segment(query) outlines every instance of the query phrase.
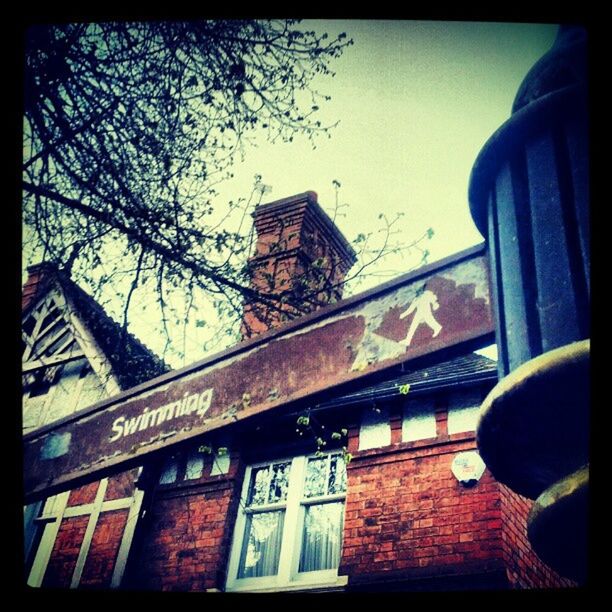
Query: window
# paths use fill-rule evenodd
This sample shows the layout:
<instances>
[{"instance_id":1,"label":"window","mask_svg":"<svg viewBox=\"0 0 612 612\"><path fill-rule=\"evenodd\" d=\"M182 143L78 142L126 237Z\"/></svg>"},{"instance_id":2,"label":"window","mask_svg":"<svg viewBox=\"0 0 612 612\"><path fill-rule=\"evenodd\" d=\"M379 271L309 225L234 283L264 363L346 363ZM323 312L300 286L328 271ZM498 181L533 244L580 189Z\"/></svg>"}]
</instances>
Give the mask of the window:
<instances>
[{"instance_id":1,"label":"window","mask_svg":"<svg viewBox=\"0 0 612 612\"><path fill-rule=\"evenodd\" d=\"M344 460L341 453L331 453L320 457L301 457L251 466L246 472L230 561L227 590L285 589L297 587L341 584L336 573L340 562L346 486L346 472Z\"/></svg>"},{"instance_id":2,"label":"window","mask_svg":"<svg viewBox=\"0 0 612 612\"><path fill-rule=\"evenodd\" d=\"M437 437L437 429L435 415L435 407L432 400L424 399L417 399L406 403L403 410L402 433L402 441L408 442L433 438Z\"/></svg>"},{"instance_id":3,"label":"window","mask_svg":"<svg viewBox=\"0 0 612 612\"><path fill-rule=\"evenodd\" d=\"M391 430L389 418L389 411L385 408L365 408L362 413L362 418L359 435L359 450L367 450L387 446L391 444Z\"/></svg>"},{"instance_id":4,"label":"window","mask_svg":"<svg viewBox=\"0 0 612 612\"><path fill-rule=\"evenodd\" d=\"M483 398L481 393L472 391L473 392L459 393L451 395L449 399L448 422L448 433L453 434L457 433L475 431L477 426L480 413L480 407Z\"/></svg>"}]
</instances>

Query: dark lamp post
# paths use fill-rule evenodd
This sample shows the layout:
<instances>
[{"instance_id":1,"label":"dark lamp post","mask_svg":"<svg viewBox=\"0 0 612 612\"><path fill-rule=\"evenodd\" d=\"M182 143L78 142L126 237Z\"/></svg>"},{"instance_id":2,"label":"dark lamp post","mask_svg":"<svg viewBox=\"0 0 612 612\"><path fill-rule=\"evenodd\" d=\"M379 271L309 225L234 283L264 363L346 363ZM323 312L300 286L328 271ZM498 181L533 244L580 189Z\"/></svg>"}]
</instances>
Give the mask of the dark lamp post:
<instances>
[{"instance_id":1,"label":"dark lamp post","mask_svg":"<svg viewBox=\"0 0 612 612\"><path fill-rule=\"evenodd\" d=\"M588 97L586 32L579 27L561 27L553 48L531 69L518 91L510 119L497 130L482 149L473 167L469 190L470 209L476 225L487 240L496 314L496 334L499 352L500 382L484 402L477 434L480 453L495 477L518 493L535 500L528 524L528 535L536 553L560 574L582 582L586 579L590 388L589 383L590 292Z\"/></svg>"}]
</instances>

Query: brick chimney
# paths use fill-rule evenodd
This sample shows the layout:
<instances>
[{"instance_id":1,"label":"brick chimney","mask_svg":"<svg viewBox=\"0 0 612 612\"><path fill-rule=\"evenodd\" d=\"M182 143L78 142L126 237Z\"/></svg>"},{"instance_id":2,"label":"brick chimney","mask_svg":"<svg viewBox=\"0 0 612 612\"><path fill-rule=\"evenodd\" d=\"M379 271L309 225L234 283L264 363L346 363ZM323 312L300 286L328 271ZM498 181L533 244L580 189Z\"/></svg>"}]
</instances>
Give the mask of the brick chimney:
<instances>
[{"instance_id":1,"label":"brick chimney","mask_svg":"<svg viewBox=\"0 0 612 612\"><path fill-rule=\"evenodd\" d=\"M56 266L47 262L44 262L27 267L28 277L22 289L22 311L25 311L36 299L40 295L44 292L50 281L57 272Z\"/></svg>"},{"instance_id":2,"label":"brick chimney","mask_svg":"<svg viewBox=\"0 0 612 612\"><path fill-rule=\"evenodd\" d=\"M342 282L356 260L355 251L318 203L316 192L309 191L304 193L259 206L253 214L257 240L254 254L249 260L252 287L261 293L286 295L287 301L272 305L252 300L245 304L242 327L243 338L250 338L282 324L286 319L291 319L341 299L343 290Z\"/></svg>"}]
</instances>

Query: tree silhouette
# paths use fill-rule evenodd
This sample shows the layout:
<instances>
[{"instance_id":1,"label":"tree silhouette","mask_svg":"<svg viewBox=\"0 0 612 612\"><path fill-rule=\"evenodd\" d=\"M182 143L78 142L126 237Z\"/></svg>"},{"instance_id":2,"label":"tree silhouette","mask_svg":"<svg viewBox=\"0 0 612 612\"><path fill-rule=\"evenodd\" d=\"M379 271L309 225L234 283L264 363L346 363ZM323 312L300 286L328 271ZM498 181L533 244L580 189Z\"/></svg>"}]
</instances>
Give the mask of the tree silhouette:
<instances>
[{"instance_id":1,"label":"tree silhouette","mask_svg":"<svg viewBox=\"0 0 612 612\"><path fill-rule=\"evenodd\" d=\"M26 33L24 108L23 213L25 249L55 263L95 292L112 279L123 279L123 323L127 325L131 299L137 286L147 285L156 291L166 333L167 311L179 294L191 309L196 291L206 293L223 316L237 321L243 299L265 304L272 312L293 303L295 313L313 308L322 286L296 295L278 294L260 295L250 286L247 262L250 245L249 232L228 229L224 222L228 214L244 215L264 191L258 180L251 195L229 204L227 215L218 216L217 187L229 177L237 154L255 130L264 130L270 141L290 141L299 134L313 139L331 129L317 118L320 106L330 99L312 86L315 75L332 73L329 64L353 43L344 33L331 40L327 34L302 30L295 20L213 20L185 22L142 22L74 23L32 26Z\"/></svg>"}]
</instances>

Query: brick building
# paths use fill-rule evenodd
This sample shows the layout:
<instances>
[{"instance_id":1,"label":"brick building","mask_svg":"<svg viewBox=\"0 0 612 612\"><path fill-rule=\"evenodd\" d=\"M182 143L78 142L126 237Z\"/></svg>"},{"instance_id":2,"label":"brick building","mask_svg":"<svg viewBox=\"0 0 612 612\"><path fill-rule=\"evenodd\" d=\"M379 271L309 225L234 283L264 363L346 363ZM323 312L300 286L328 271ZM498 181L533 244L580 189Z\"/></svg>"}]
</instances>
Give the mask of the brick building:
<instances>
[{"instance_id":1,"label":"brick building","mask_svg":"<svg viewBox=\"0 0 612 612\"><path fill-rule=\"evenodd\" d=\"M225 381L226 407L218 417L223 423L201 437L189 438L149 454L135 489L132 476L119 476L63 494L66 499L52 524L56 534L46 567L39 566L35 585L182 591L406 591L565 587L573 584L556 574L536 558L527 539L525 521L531 502L510 491L479 464L475 433L480 403L497 381L496 363L473 352L474 342L449 340L468 302L486 310L488 298L481 295L471 267L466 280L448 272L423 277L421 290L410 299L433 293L441 302L429 302L440 320L413 327L417 314L406 302L388 307L397 328L380 317L374 332L362 326L359 340L340 347L351 356L356 374L401 345L400 362L319 391L303 401L294 401L238 419L256 399L246 392L266 378L271 406L282 391L276 370L253 352L276 333L286 333L282 359L295 366L291 376L307 378L313 371L308 353L291 354L291 341L331 322L346 336L338 313L357 302L365 309L390 300L395 284L385 284L368 295L338 302L304 317L304 323L284 324L280 315L272 324L279 327L266 332L260 324L264 304L246 304L244 330L249 339L228 353L238 374ZM314 193L310 192L257 208L254 223L259 235L252 263L256 286L286 286L306 262L327 257L332 283L322 283L322 295L334 301L341 295L328 290L354 263L350 247L319 206ZM339 349L334 334L319 334L312 351L319 363ZM159 378L160 384L190 379L190 368ZM211 368L221 357L213 356L196 365L193 370ZM426 347L435 346L405 359L405 346ZM24 425L29 422L31 391L25 402ZM122 536L126 523L135 527L129 542ZM125 370L137 374L139 367L126 359ZM148 379L152 366L140 351ZM228 404L233 390L243 405ZM83 553L82 537L89 538L89 553ZM25 306L24 329L28 326L30 306ZM39 522L47 517L38 507ZM107 354L101 345L97 355Z\"/></svg>"},{"instance_id":2,"label":"brick building","mask_svg":"<svg viewBox=\"0 0 612 612\"><path fill-rule=\"evenodd\" d=\"M132 335L122 336L121 329L92 298L52 265L44 264L28 268L29 275L22 293L23 385L23 432L39 431L102 399L116 394L167 371L168 367ZM69 491L65 491L27 506L24 513L24 536L25 582L31 586L98 588L118 587L121 582L142 498L134 484L139 468Z\"/></svg>"}]
</instances>

